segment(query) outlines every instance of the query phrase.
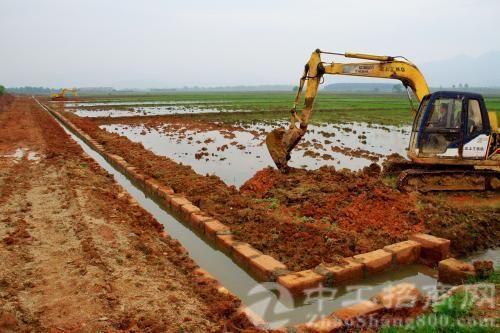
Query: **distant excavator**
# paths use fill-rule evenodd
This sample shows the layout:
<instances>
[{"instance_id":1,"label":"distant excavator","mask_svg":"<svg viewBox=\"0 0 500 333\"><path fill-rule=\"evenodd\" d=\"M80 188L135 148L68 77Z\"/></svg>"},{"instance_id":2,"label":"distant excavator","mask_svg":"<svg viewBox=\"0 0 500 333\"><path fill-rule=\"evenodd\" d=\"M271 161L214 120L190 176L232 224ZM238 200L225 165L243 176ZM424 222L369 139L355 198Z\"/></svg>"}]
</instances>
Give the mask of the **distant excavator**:
<instances>
[{"instance_id":1,"label":"distant excavator","mask_svg":"<svg viewBox=\"0 0 500 333\"><path fill-rule=\"evenodd\" d=\"M51 100L54 101L61 101L66 100L66 93L71 92L74 98L78 97L76 88L68 89L70 88L64 88L58 93L52 93L51 96Z\"/></svg>"},{"instance_id":2,"label":"distant excavator","mask_svg":"<svg viewBox=\"0 0 500 333\"><path fill-rule=\"evenodd\" d=\"M415 64L402 57L381 56L367 54L324 52L318 49L314 51L305 67L290 115L291 124L287 130L280 128L274 130L266 136L266 144L270 154L277 167L283 172L287 171L291 152L306 133L318 89L324 74L393 79L400 80L406 89L414 117L408 150L409 161L400 162L398 166L392 169L399 169L398 188L406 190L434 191L449 190L500 190L500 134L496 113L492 112L488 113L482 95L473 93L452 91L438 91L431 94L424 77ZM323 62L320 54L327 54L370 61L350 63ZM304 98L304 106L299 116L296 110L301 98L303 87L307 80L307 85ZM419 109L415 110L412 103L409 88L420 103Z\"/></svg>"}]
</instances>

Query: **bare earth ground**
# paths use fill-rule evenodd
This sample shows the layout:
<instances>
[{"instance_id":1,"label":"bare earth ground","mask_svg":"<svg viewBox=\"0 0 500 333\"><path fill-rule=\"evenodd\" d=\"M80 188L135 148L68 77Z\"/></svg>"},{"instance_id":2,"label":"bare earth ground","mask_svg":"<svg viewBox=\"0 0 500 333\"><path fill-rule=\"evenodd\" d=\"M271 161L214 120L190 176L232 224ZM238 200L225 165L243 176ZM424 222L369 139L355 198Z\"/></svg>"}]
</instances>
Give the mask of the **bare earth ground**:
<instances>
[{"instance_id":1,"label":"bare earth ground","mask_svg":"<svg viewBox=\"0 0 500 333\"><path fill-rule=\"evenodd\" d=\"M70 139L52 118L38 107L32 99L18 97L9 104L6 98L0 99L0 332L218 332L233 319L240 300L215 292L215 284L193 275L193 270L196 266L176 240L158 237L163 227L141 207L129 204L129 198L107 173L83 153L79 146ZM19 147L26 150L13 157Z\"/></svg>"},{"instance_id":2,"label":"bare earth ground","mask_svg":"<svg viewBox=\"0 0 500 333\"><path fill-rule=\"evenodd\" d=\"M341 258L374 250L395 242L407 240L410 234L417 232L426 232L451 239L453 255L462 255L477 250L500 246L500 196L498 192L445 194L441 193L424 195L417 193L403 193L395 189L389 180L381 178L377 169L367 168L362 172L339 171L329 166L310 171L294 168L286 176L269 167L258 172L239 189L226 185L218 176L197 174L190 166L180 164L171 159L157 155L125 137L99 129L98 124L103 121L79 117L70 112L64 112L65 116L99 142L109 151L122 157L143 173L171 186L175 191L181 193L206 212L230 226L236 238L249 243L259 250L285 263L290 270L296 271L312 268L321 263L338 262ZM171 117L173 130L177 127L181 130L186 126L209 130L213 128L214 124L195 121L183 125L179 117ZM160 117L152 117L152 126ZM231 129L222 127L224 131Z\"/></svg>"}]
</instances>

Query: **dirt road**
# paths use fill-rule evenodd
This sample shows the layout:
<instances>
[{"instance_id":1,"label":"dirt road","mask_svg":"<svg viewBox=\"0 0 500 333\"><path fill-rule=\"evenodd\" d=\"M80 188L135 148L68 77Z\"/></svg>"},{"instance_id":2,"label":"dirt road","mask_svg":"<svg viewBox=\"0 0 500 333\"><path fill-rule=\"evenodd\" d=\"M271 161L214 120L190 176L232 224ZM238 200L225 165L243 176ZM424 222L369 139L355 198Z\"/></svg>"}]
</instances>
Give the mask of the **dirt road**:
<instances>
[{"instance_id":1,"label":"dirt road","mask_svg":"<svg viewBox=\"0 0 500 333\"><path fill-rule=\"evenodd\" d=\"M0 101L0 263L0 332L115 332L119 331L136 332L220 332L234 317L240 301L231 296L218 293L215 284L192 273L196 266L178 242L168 237L160 237L161 225L139 206L130 204L130 198L112 178L80 149L54 120L30 98L16 98L9 104L4 97Z\"/></svg>"}]
</instances>

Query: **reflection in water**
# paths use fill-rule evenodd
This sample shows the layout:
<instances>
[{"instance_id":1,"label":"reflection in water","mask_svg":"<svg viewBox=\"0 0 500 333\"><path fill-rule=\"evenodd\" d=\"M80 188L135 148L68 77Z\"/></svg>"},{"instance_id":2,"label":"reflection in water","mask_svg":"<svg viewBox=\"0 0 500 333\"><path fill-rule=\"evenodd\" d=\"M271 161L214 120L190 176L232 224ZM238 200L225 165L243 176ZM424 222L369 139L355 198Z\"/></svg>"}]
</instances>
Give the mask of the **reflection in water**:
<instances>
[{"instance_id":1,"label":"reflection in water","mask_svg":"<svg viewBox=\"0 0 500 333\"><path fill-rule=\"evenodd\" d=\"M211 108L187 107L179 105L166 105L162 106L137 106L124 108L104 109L93 109L91 110L83 108L67 109L65 110L72 112L81 117L124 117L141 116L164 115L184 114L207 113L214 113L223 112L219 110Z\"/></svg>"},{"instance_id":2,"label":"reflection in water","mask_svg":"<svg viewBox=\"0 0 500 333\"><path fill-rule=\"evenodd\" d=\"M466 257L464 261L471 262L478 260L483 260L492 261L494 265L494 267L500 267L500 248L495 248L497 249L489 249L485 251L478 253L473 254Z\"/></svg>"},{"instance_id":3,"label":"reflection in water","mask_svg":"<svg viewBox=\"0 0 500 333\"><path fill-rule=\"evenodd\" d=\"M259 124L245 125L243 130L231 132L231 136L227 136L227 131L171 130L167 123L163 127L147 128L142 125L132 125L114 124L100 126L105 130L123 135L135 142L139 142L156 154L168 157L178 162L189 165L199 174L214 174L220 177L225 183L239 187L257 171L273 164L264 143L265 134L282 123L277 122L273 124ZM338 169L347 168L353 170L358 170L369 165L374 161L381 163L384 156L394 153L405 155L409 134L409 127L387 127L368 125L363 123L342 124L332 124L310 125L310 129L302 141L292 153L290 165L299 168L316 169L324 165L334 166ZM360 155L359 150L365 151Z\"/></svg>"},{"instance_id":4,"label":"reflection in water","mask_svg":"<svg viewBox=\"0 0 500 333\"><path fill-rule=\"evenodd\" d=\"M66 108L80 108L100 106L111 108L117 106L132 106L136 105L145 106L170 105L186 105L207 104L211 104L215 103L220 104L224 104L224 101L197 101L184 100L180 101L125 101L121 102L119 101L115 101L105 102L107 101L99 102L87 102L83 101L79 102L58 102L63 103Z\"/></svg>"}]
</instances>

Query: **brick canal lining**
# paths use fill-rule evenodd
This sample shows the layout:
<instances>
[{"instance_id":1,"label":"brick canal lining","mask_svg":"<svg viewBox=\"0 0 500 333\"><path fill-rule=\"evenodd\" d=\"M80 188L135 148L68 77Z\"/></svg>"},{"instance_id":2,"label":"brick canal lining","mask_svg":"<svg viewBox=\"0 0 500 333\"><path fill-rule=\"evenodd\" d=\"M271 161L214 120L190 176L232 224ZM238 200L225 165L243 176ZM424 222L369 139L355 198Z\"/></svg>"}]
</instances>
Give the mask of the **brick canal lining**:
<instances>
[{"instance_id":1,"label":"brick canal lining","mask_svg":"<svg viewBox=\"0 0 500 333\"><path fill-rule=\"evenodd\" d=\"M37 101L39 104L53 116L66 131L82 148L89 155L107 171L114 176L116 181L147 211L163 224L168 233L178 240L189 251L189 255L204 269L216 278L231 292L240 298L245 305L275 327L280 326L284 321L288 324L292 324L309 321L312 316L326 315L352 301L359 300L359 296L366 298L374 295L386 286L402 282L410 282L422 287L436 284L435 274L424 266L413 265L400 267L397 271L388 271L361 281L361 284L349 286L342 286L330 289L335 295L330 294L313 302L309 300L299 299L292 300L288 297L277 297L278 292L271 289L277 287L273 284L270 290L258 282L236 264L227 256L207 243L198 235L165 210L166 209L132 182L120 171L113 166L97 151L93 149L69 127L58 118L56 113ZM359 294L359 287L368 287L373 288L364 295Z\"/></svg>"}]
</instances>

